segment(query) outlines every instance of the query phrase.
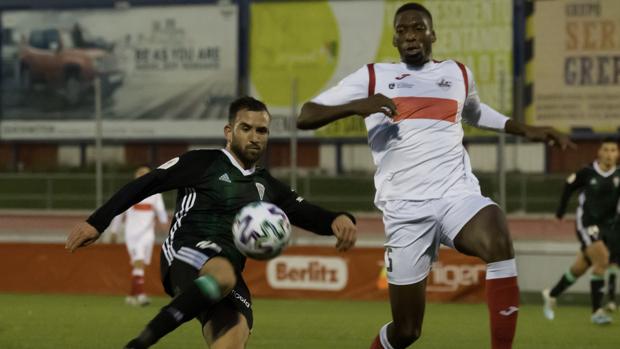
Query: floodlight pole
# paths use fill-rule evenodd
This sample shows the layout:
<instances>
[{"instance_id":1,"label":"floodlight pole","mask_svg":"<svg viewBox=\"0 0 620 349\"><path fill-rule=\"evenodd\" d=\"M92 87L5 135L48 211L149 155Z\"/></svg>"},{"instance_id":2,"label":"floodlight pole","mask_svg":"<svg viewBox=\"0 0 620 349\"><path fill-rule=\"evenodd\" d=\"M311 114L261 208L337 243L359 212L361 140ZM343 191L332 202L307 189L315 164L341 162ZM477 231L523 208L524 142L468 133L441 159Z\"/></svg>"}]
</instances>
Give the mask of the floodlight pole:
<instances>
[{"instance_id":1,"label":"floodlight pole","mask_svg":"<svg viewBox=\"0 0 620 349\"><path fill-rule=\"evenodd\" d=\"M505 211L507 211L506 200L506 175L505 156L506 136L505 132L499 132L499 139L497 157L497 162L499 181L499 203L501 208ZM505 100L504 96L505 90L505 74L502 69L499 73L499 110L504 113L505 107Z\"/></svg>"},{"instance_id":2,"label":"floodlight pole","mask_svg":"<svg viewBox=\"0 0 620 349\"><path fill-rule=\"evenodd\" d=\"M297 190L297 150L298 146L297 141L297 128L296 124L297 114L297 98L298 80L295 76L292 81L291 90L291 106L290 129L290 185L293 190Z\"/></svg>"},{"instance_id":3,"label":"floodlight pole","mask_svg":"<svg viewBox=\"0 0 620 349\"><path fill-rule=\"evenodd\" d=\"M96 171L95 175L96 197L96 205L97 207L101 206L103 199L103 185L102 162L102 119L101 110L102 106L101 99L101 82L100 77L97 76L94 81L94 91L95 113L95 165Z\"/></svg>"}]
</instances>

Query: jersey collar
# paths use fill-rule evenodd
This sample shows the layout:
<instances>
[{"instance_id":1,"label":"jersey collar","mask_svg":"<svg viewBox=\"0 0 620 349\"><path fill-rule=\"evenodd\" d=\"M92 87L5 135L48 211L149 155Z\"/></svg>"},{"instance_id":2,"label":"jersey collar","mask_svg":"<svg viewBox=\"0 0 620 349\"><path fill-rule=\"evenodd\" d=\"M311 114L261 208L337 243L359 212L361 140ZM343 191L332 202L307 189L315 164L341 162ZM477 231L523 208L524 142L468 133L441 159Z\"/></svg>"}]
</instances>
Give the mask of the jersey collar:
<instances>
[{"instance_id":1,"label":"jersey collar","mask_svg":"<svg viewBox=\"0 0 620 349\"><path fill-rule=\"evenodd\" d=\"M248 176L254 173L255 171L255 166L247 170L242 167L228 150L222 147L221 151L228 157L230 161L244 176Z\"/></svg>"},{"instance_id":2,"label":"jersey collar","mask_svg":"<svg viewBox=\"0 0 620 349\"><path fill-rule=\"evenodd\" d=\"M616 170L616 166L613 166L609 171L605 172L601 169L598 163L598 161L594 161L594 165L593 166L596 172L600 175L604 177L608 177L613 174Z\"/></svg>"},{"instance_id":3,"label":"jersey collar","mask_svg":"<svg viewBox=\"0 0 620 349\"><path fill-rule=\"evenodd\" d=\"M424 71L432 69L437 63L431 59L432 60L430 60L420 67L417 67L411 66L401 61L401 66L408 70L419 71Z\"/></svg>"}]
</instances>

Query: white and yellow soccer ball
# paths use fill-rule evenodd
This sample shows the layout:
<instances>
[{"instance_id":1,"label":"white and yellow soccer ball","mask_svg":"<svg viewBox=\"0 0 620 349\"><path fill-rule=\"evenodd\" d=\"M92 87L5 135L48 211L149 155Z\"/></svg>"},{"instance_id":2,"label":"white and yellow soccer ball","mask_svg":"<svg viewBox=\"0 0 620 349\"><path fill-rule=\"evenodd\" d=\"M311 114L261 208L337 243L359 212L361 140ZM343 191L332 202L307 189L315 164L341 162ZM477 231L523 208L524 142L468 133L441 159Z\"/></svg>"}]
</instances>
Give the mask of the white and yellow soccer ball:
<instances>
[{"instance_id":1,"label":"white and yellow soccer ball","mask_svg":"<svg viewBox=\"0 0 620 349\"><path fill-rule=\"evenodd\" d=\"M260 260L264 260L273 258L279 255L287 245L289 241L291 233L291 226L288 217L280 208L273 204L261 201L251 203L242 208L236 216L233 223L232 230L234 237L234 242L238 250L248 257Z\"/></svg>"}]
</instances>

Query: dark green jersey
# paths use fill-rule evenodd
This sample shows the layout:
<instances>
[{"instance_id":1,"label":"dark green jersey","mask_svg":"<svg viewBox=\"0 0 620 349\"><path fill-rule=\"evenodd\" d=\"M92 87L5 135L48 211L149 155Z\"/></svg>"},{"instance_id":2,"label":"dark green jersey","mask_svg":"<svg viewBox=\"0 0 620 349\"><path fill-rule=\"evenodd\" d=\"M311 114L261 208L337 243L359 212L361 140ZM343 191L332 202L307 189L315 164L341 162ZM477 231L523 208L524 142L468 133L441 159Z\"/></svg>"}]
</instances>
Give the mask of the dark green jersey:
<instances>
[{"instance_id":1,"label":"dark green jersey","mask_svg":"<svg viewBox=\"0 0 620 349\"><path fill-rule=\"evenodd\" d=\"M171 160L145 176L137 179L125 186L87 220L99 231L103 232L113 217L124 211L133 204L155 193L178 188L176 210L171 225L169 235L162 247L162 252L170 264L174 257L199 267L204 258L188 250L178 251L181 246L199 247L203 248L210 244L231 260L237 269L242 271L245 261L244 256L235 248L231 229L234 218L240 209L251 202L264 201L273 203L281 208L287 215L292 224L321 235L332 235L331 224L340 213L328 211L307 202L283 183L273 178L267 170L260 168L246 170L241 167L227 150L197 150L188 152L180 157Z\"/></svg>"},{"instance_id":2,"label":"dark green jersey","mask_svg":"<svg viewBox=\"0 0 620 349\"><path fill-rule=\"evenodd\" d=\"M568 201L574 191L580 190L579 199L579 205L577 211L577 223L587 227L595 225L602 227L611 225L617 213L618 203L620 196L620 168L615 167L607 172L603 172L596 161L571 175L567 178L560 204L556 213L557 218L561 218L565 213Z\"/></svg>"}]
</instances>

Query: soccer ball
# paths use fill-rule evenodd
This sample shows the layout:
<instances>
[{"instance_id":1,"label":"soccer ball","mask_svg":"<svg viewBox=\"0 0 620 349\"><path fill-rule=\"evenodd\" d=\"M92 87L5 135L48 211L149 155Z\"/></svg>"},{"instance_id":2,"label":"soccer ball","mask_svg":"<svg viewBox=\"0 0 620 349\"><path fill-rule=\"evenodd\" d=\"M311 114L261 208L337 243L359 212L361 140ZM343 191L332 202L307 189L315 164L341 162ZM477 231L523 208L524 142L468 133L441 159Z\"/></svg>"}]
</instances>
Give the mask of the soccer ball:
<instances>
[{"instance_id":1,"label":"soccer ball","mask_svg":"<svg viewBox=\"0 0 620 349\"><path fill-rule=\"evenodd\" d=\"M243 207L236 216L233 223L232 230L234 237L234 242L238 250L248 257L260 260L264 260L272 258L280 254L288 243L290 236L291 226L287 216L280 208L270 203L264 202L254 202Z\"/></svg>"}]
</instances>

